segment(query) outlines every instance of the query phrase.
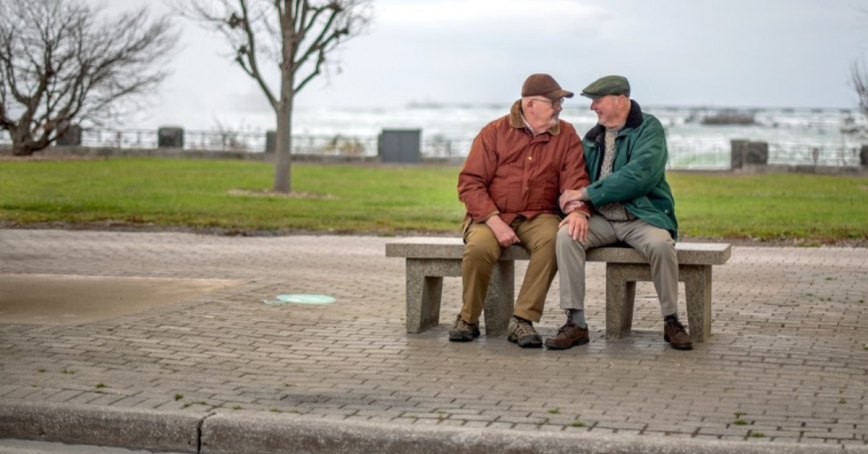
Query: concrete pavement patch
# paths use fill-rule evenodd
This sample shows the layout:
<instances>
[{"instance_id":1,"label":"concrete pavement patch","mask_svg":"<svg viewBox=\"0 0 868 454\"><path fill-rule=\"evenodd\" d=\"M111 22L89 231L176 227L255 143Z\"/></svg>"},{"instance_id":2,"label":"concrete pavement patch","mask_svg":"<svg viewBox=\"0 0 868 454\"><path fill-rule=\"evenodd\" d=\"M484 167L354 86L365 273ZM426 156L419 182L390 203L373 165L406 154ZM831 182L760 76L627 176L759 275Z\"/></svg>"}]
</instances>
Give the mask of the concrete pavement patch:
<instances>
[{"instance_id":1,"label":"concrete pavement patch","mask_svg":"<svg viewBox=\"0 0 868 454\"><path fill-rule=\"evenodd\" d=\"M210 292L239 284L244 281L217 279L179 279L132 277L58 275L41 274L0 274L0 323L11 323L47 325L62 325L87 323L135 313L151 308L202 295Z\"/></svg>"}]
</instances>

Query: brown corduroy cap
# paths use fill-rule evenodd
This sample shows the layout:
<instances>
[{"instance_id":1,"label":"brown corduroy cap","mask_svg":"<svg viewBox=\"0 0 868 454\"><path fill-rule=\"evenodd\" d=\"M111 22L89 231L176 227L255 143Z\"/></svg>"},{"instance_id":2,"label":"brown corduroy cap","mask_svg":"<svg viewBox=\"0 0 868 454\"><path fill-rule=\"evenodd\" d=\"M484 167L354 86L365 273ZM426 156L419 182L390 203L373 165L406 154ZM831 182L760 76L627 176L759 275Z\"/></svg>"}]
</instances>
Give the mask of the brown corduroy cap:
<instances>
[{"instance_id":1,"label":"brown corduroy cap","mask_svg":"<svg viewBox=\"0 0 868 454\"><path fill-rule=\"evenodd\" d=\"M563 90L557 82L550 75L539 73L533 74L527 78L523 85L521 93L522 97L535 96L542 96L554 101L564 98L572 98L575 94L569 91Z\"/></svg>"}]
</instances>

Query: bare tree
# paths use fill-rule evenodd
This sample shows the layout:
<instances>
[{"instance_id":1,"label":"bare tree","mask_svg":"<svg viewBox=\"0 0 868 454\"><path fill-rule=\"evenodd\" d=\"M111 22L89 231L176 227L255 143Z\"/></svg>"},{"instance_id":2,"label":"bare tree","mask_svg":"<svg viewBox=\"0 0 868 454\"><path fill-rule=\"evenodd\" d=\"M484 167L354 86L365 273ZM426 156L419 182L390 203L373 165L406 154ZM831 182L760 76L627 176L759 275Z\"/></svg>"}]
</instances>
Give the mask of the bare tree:
<instances>
[{"instance_id":1,"label":"bare tree","mask_svg":"<svg viewBox=\"0 0 868 454\"><path fill-rule=\"evenodd\" d=\"M371 21L371 0L177 0L174 4L183 15L199 21L223 34L231 47L235 61L260 87L276 114L276 152L273 190L277 192L291 192L291 158L293 101L296 94L327 68L328 58L340 44L364 31ZM277 69L280 75L279 91L275 91L267 81L272 68ZM260 65L262 60L271 60L277 68Z\"/></svg>"},{"instance_id":2,"label":"bare tree","mask_svg":"<svg viewBox=\"0 0 868 454\"><path fill-rule=\"evenodd\" d=\"M115 119L162 81L167 74L161 67L178 40L167 15L150 23L146 9L130 12L109 20L100 20L91 8L79 0L0 0L0 128L7 130L12 138L14 155L29 155L50 145L75 122L85 127L103 124L106 120Z\"/></svg>"}]
</instances>

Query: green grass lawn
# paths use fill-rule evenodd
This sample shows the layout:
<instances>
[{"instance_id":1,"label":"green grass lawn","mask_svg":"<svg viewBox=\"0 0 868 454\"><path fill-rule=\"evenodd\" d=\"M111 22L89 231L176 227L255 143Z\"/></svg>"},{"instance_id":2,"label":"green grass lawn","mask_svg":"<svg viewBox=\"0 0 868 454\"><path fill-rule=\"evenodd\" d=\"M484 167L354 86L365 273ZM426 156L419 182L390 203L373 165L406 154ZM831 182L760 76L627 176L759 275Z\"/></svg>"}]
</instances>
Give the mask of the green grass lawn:
<instances>
[{"instance_id":1,"label":"green grass lawn","mask_svg":"<svg viewBox=\"0 0 868 454\"><path fill-rule=\"evenodd\" d=\"M246 233L299 230L342 232L376 232L388 236L410 231L457 232L465 211L456 194L458 167L294 164L292 171L293 190L308 197L264 196L264 192L271 187L273 168L269 163L224 160L119 159L54 161L0 161L0 223L8 227L47 223L71 224L76 227L101 226L193 228ZM782 240L821 243L868 239L868 178L838 177L807 175L768 175L746 176L672 173L668 177L674 191L681 234L693 238Z\"/></svg>"}]
</instances>

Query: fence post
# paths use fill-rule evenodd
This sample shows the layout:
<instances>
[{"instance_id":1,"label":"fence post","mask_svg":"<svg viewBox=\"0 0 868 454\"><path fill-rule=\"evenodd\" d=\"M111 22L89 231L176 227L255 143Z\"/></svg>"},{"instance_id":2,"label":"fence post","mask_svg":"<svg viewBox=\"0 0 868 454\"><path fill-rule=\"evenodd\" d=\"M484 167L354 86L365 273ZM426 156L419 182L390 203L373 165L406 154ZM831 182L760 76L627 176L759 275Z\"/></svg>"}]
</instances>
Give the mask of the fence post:
<instances>
[{"instance_id":1,"label":"fence post","mask_svg":"<svg viewBox=\"0 0 868 454\"><path fill-rule=\"evenodd\" d=\"M731 170L741 169L743 167L749 143L749 140L743 139L733 139L731 142Z\"/></svg>"}]
</instances>

